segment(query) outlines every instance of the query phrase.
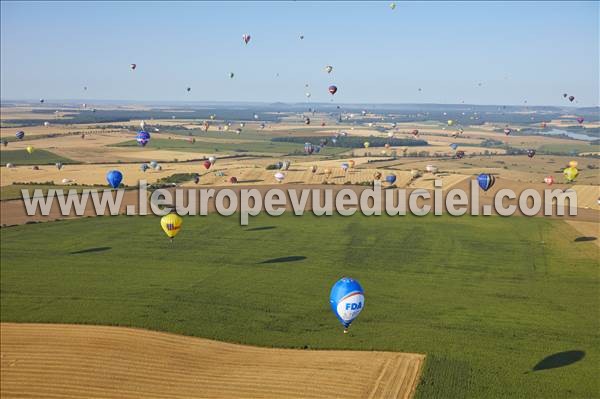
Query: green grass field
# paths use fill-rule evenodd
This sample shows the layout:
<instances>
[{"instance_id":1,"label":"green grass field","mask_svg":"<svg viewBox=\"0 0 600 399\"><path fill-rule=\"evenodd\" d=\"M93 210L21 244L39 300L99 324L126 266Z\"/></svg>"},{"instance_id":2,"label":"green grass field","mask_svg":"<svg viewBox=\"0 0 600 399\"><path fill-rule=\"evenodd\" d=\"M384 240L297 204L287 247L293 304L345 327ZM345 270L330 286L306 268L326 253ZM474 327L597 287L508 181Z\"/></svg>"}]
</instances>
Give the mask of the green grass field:
<instances>
[{"instance_id":1,"label":"green grass field","mask_svg":"<svg viewBox=\"0 0 600 399\"><path fill-rule=\"evenodd\" d=\"M76 163L76 162L67 158L58 155L46 150L37 149L30 155L24 150L14 150L2 151L0 156L2 164L11 163L18 165L31 165L52 164L57 162L68 163Z\"/></svg>"},{"instance_id":2,"label":"green grass field","mask_svg":"<svg viewBox=\"0 0 600 399\"><path fill-rule=\"evenodd\" d=\"M600 361L598 247L592 242L573 242L579 234L562 221L539 218L461 217L366 217L262 216L251 219L249 227L240 227L237 217L185 217L182 231L172 244L161 231L158 217L101 217L3 228L1 238L1 320L20 322L87 323L138 327L261 346L415 352L428 354L423 377L416 398L590 398L598 396L598 365ZM333 282L346 275L359 279L365 290L367 305L346 336L328 307L328 294ZM532 372L537 362L554 353L574 350L586 352L584 359L567 366Z\"/></svg>"},{"instance_id":3,"label":"green grass field","mask_svg":"<svg viewBox=\"0 0 600 399\"><path fill-rule=\"evenodd\" d=\"M577 153L596 152L600 152L600 145L587 143L587 142L576 141L572 144L545 144L538 147L538 151L542 152L546 152L554 154L568 154Z\"/></svg>"}]
</instances>

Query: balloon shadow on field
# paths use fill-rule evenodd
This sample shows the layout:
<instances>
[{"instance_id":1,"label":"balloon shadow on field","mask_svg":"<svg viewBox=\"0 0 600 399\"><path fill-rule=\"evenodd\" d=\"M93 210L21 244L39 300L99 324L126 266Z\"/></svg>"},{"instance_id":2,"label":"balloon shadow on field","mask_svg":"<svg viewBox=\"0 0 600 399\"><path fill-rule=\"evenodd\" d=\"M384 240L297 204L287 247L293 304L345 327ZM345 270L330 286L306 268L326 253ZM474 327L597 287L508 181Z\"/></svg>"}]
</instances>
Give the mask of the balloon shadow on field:
<instances>
[{"instance_id":1,"label":"balloon shadow on field","mask_svg":"<svg viewBox=\"0 0 600 399\"><path fill-rule=\"evenodd\" d=\"M245 231L261 231L274 229L277 227L273 226L262 226L258 227L255 227L244 230Z\"/></svg>"},{"instance_id":2,"label":"balloon shadow on field","mask_svg":"<svg viewBox=\"0 0 600 399\"><path fill-rule=\"evenodd\" d=\"M568 366L581 360L585 357L585 352L578 350L574 350L570 351L567 351L555 353L546 357L540 361L533 367L533 371L538 371L557 368Z\"/></svg>"},{"instance_id":3,"label":"balloon shadow on field","mask_svg":"<svg viewBox=\"0 0 600 399\"><path fill-rule=\"evenodd\" d=\"M592 236L581 236L574 239L575 242L586 242L593 241L597 240L597 238Z\"/></svg>"},{"instance_id":4,"label":"balloon shadow on field","mask_svg":"<svg viewBox=\"0 0 600 399\"><path fill-rule=\"evenodd\" d=\"M80 254L91 253L107 251L113 248L111 247L95 247L91 248L83 249L82 250L70 252L71 255L76 254Z\"/></svg>"},{"instance_id":5,"label":"balloon shadow on field","mask_svg":"<svg viewBox=\"0 0 600 399\"><path fill-rule=\"evenodd\" d=\"M273 258L258 263L261 264L269 264L278 263L293 262L300 261L306 259L306 257L304 256L289 256L287 257Z\"/></svg>"}]
</instances>

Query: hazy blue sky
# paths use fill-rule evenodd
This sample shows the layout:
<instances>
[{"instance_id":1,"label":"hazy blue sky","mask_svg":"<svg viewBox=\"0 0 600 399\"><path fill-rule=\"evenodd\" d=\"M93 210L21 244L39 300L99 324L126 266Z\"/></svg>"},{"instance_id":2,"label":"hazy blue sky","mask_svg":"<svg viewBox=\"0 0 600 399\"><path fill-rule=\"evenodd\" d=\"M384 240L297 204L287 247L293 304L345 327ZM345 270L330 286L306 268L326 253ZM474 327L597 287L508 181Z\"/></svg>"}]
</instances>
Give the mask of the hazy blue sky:
<instances>
[{"instance_id":1,"label":"hazy blue sky","mask_svg":"<svg viewBox=\"0 0 600 399\"><path fill-rule=\"evenodd\" d=\"M575 95L579 106L599 105L599 2L414 2L396 1L397 7L392 11L388 2L182 2L178 3L144 2L24 2L2 1L1 8L1 95L3 99L98 99L302 102L308 89L312 94L312 101L329 101L328 84L335 84L340 88L334 99L340 102L420 102L498 104L565 104L562 92ZM240 37L246 32L252 35L252 41L245 47ZM329 75L322 69L329 64L336 69ZM129 69L130 62L139 65L135 72ZM227 75L231 71L237 75L231 81Z\"/></svg>"}]
</instances>

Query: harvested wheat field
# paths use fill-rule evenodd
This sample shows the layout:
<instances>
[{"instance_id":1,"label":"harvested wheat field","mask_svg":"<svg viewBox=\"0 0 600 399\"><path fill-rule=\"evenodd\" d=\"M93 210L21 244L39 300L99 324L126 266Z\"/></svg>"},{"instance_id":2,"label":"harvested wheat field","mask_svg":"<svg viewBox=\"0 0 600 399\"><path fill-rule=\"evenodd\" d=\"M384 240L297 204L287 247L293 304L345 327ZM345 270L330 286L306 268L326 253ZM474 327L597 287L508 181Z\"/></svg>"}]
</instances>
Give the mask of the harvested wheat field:
<instances>
[{"instance_id":1,"label":"harvested wheat field","mask_svg":"<svg viewBox=\"0 0 600 399\"><path fill-rule=\"evenodd\" d=\"M63 398L193 398L333 398L343 391L346 398L411 398L417 383L425 355L387 352L331 351L270 349L223 343L209 340L129 328L74 325L1 323L1 397L6 398L26 397Z\"/></svg>"}]
</instances>

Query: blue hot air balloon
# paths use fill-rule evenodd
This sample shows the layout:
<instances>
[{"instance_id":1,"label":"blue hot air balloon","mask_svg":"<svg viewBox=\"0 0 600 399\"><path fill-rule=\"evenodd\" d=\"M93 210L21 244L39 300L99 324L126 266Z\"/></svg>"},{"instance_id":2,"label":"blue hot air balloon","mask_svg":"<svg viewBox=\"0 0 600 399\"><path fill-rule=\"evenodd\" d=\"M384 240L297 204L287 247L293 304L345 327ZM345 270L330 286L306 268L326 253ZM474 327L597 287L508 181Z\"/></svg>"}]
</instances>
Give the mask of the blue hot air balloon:
<instances>
[{"instance_id":1,"label":"blue hot air balloon","mask_svg":"<svg viewBox=\"0 0 600 399\"><path fill-rule=\"evenodd\" d=\"M394 184L396 180L396 176L394 175L387 175L385 178L386 182L390 184Z\"/></svg>"},{"instance_id":2,"label":"blue hot air balloon","mask_svg":"<svg viewBox=\"0 0 600 399\"><path fill-rule=\"evenodd\" d=\"M314 148L314 152L317 153L319 153L321 149L321 147L319 146L315 146Z\"/></svg>"},{"instance_id":3,"label":"blue hot air balloon","mask_svg":"<svg viewBox=\"0 0 600 399\"><path fill-rule=\"evenodd\" d=\"M330 292L330 305L332 310L338 319L344 326L344 332L346 334L350 325L363 309L365 300L364 295L364 291L358 281L348 277L344 277L335 283Z\"/></svg>"},{"instance_id":4,"label":"blue hot air balloon","mask_svg":"<svg viewBox=\"0 0 600 399\"><path fill-rule=\"evenodd\" d=\"M495 182L495 178L493 175L489 174L481 173L483 174L478 175L477 180L479 185L482 190L487 191L493 186Z\"/></svg>"},{"instance_id":5,"label":"blue hot air balloon","mask_svg":"<svg viewBox=\"0 0 600 399\"><path fill-rule=\"evenodd\" d=\"M123 176L121 172L117 170L112 170L107 173L106 178L110 186L114 188L118 188L123 178Z\"/></svg>"},{"instance_id":6,"label":"blue hot air balloon","mask_svg":"<svg viewBox=\"0 0 600 399\"><path fill-rule=\"evenodd\" d=\"M452 150L456 150L458 148L458 144L454 143L452 143L451 145L450 143L450 148L451 146Z\"/></svg>"},{"instance_id":7,"label":"blue hot air balloon","mask_svg":"<svg viewBox=\"0 0 600 399\"><path fill-rule=\"evenodd\" d=\"M144 146L150 141L150 134L147 132L143 130L139 131L136 137L136 140L139 145Z\"/></svg>"},{"instance_id":8,"label":"blue hot air balloon","mask_svg":"<svg viewBox=\"0 0 600 399\"><path fill-rule=\"evenodd\" d=\"M144 163L141 166L140 164L140 169L143 173L144 172L149 168L148 164Z\"/></svg>"},{"instance_id":9,"label":"blue hot air balloon","mask_svg":"<svg viewBox=\"0 0 600 399\"><path fill-rule=\"evenodd\" d=\"M341 166L342 170L346 171L349 167L349 164L347 163L342 163Z\"/></svg>"}]
</instances>

